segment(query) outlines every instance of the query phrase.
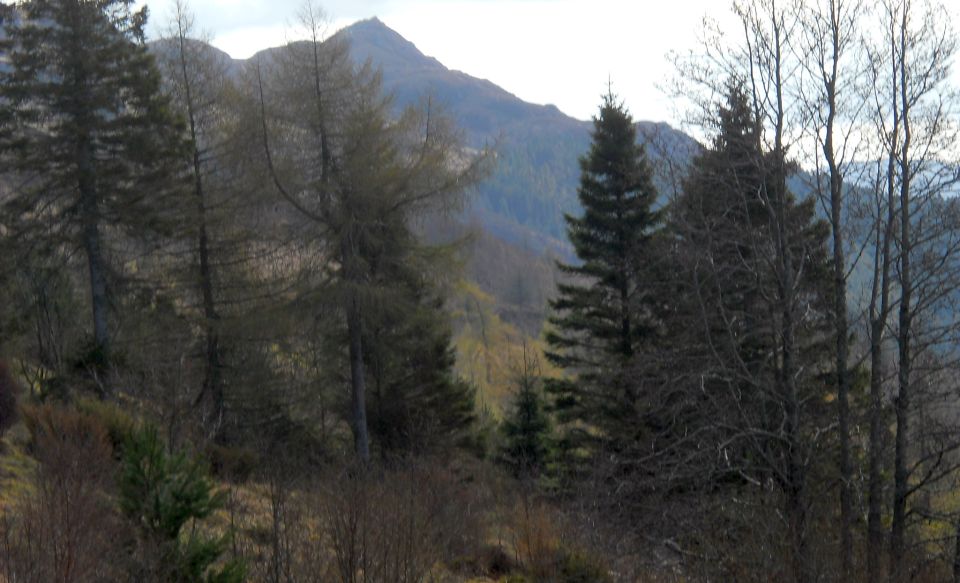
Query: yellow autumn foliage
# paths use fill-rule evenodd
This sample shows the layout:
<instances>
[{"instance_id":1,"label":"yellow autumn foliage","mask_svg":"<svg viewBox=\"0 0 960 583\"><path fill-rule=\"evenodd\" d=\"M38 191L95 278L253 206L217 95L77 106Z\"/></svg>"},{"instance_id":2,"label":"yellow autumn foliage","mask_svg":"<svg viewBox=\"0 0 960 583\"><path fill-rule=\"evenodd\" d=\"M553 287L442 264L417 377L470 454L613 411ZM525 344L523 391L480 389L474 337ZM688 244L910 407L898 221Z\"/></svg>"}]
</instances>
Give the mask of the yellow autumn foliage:
<instances>
[{"instance_id":1,"label":"yellow autumn foliage","mask_svg":"<svg viewBox=\"0 0 960 583\"><path fill-rule=\"evenodd\" d=\"M455 323L454 343L457 351L457 371L460 376L477 387L479 405L499 414L509 402L518 368L523 361L524 351L537 356L542 374L546 376L559 376L559 371L543 358L545 344L542 338L531 337L500 318L496 311L496 300L473 283L465 281L458 286L457 292L451 302L452 315Z\"/></svg>"}]
</instances>

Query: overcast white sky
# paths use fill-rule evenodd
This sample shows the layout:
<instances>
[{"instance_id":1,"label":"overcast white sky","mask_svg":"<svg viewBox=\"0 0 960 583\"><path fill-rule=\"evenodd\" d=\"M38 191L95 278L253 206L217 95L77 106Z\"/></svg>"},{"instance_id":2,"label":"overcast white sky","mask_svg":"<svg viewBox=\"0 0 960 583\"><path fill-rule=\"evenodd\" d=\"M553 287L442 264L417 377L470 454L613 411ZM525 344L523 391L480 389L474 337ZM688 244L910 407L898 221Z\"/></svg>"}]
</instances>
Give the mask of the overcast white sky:
<instances>
[{"instance_id":1,"label":"overcast white sky","mask_svg":"<svg viewBox=\"0 0 960 583\"><path fill-rule=\"evenodd\" d=\"M356 21L375 16L446 66L491 81L529 102L554 104L567 114L587 120L595 113L608 78L636 118L678 124L679 114L659 86L673 71L673 66L664 56L671 50L684 51L695 47L705 14L719 21L724 28L734 24L729 13L730 0L360 0L318 0L331 19L331 32ZM189 0L198 27L212 37L213 44L237 58L244 58L263 48L280 45L296 37L296 13L304 0ZM151 10L151 37L170 20L172 0L146 0Z\"/></svg>"},{"instance_id":2,"label":"overcast white sky","mask_svg":"<svg viewBox=\"0 0 960 583\"><path fill-rule=\"evenodd\" d=\"M667 2L625 0L320 0L332 23L330 32L358 20L375 16L444 65L493 82L525 100L541 104L552 103L571 116L587 120L595 113L609 76L615 89L638 119L675 121L670 102L656 86L673 70L664 55L670 50L693 47L704 13L725 14L726 0L674 0ZM192 0L189 7L196 15L196 25L211 37L214 45L237 58L244 58L263 48L280 45L296 36L295 15L303 0ZM150 8L152 37L170 20L172 0L146 0Z\"/></svg>"}]
</instances>

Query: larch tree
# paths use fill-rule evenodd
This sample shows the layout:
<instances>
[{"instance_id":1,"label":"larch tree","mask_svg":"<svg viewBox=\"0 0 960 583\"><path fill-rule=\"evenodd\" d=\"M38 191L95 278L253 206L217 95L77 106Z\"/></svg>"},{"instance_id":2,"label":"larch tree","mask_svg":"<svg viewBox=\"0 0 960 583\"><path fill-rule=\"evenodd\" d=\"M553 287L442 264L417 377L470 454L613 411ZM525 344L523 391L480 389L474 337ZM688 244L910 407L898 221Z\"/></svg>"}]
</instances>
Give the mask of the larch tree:
<instances>
[{"instance_id":1,"label":"larch tree","mask_svg":"<svg viewBox=\"0 0 960 583\"><path fill-rule=\"evenodd\" d=\"M292 45L277 64L274 83L264 83L263 67L257 67L255 92L261 106L262 144L268 169L278 193L315 232L329 261L321 286L326 290L324 297L333 300L345 331L350 384L350 420L357 457L363 462L369 461L371 445L368 419L371 343L378 313L400 300L407 301L424 287L397 285L402 273L411 268L427 281L430 270L428 256L413 226L425 213L458 207L465 190L477 182L485 170L485 156L464 150L451 120L429 99L396 113L392 98L384 93L380 76L368 63L354 71L343 45L334 40L322 41L322 18L317 8L308 3L301 14L311 40ZM430 303L429 293L420 296L425 305Z\"/></svg>"},{"instance_id":2,"label":"larch tree","mask_svg":"<svg viewBox=\"0 0 960 583\"><path fill-rule=\"evenodd\" d=\"M196 36L193 16L184 0L177 0L167 33L154 48L173 107L186 123L186 137L189 147L184 150L183 162L189 173L189 197L182 210L180 245L173 245L174 265L182 265L183 275L166 273L166 280L183 281L189 311L201 332L203 379L193 401L200 406L205 432L217 442L225 439L227 359L230 331L223 332L251 296L264 290L243 272L251 270L250 248L257 240L265 247L271 233L252 234L248 217L254 213L256 181L246 176L242 166L242 150L251 137L237 129L237 91L230 79L230 59Z\"/></svg>"}]
</instances>

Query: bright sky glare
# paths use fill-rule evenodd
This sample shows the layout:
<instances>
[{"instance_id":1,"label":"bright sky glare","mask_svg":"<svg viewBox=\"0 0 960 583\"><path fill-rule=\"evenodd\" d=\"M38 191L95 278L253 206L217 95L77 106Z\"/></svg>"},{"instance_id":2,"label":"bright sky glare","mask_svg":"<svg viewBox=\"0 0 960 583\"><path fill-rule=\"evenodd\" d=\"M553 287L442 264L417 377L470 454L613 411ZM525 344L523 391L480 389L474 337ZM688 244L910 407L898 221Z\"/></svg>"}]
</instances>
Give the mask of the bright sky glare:
<instances>
[{"instance_id":1,"label":"bright sky glare","mask_svg":"<svg viewBox=\"0 0 960 583\"><path fill-rule=\"evenodd\" d=\"M697 47L704 16L717 20L724 30L736 29L727 0L671 0L663 3L634 0L318 0L332 22L330 33L358 20L375 16L445 66L491 81L527 101L542 104L552 103L571 116L587 120L595 113L608 79L636 118L678 124L682 116L661 87L675 70L666 56L670 50L682 52ZM236 58L245 58L262 49L297 39L296 14L304 0L192 0L188 8L195 13L197 28L211 38L213 44ZM151 13L151 36L157 36L171 19L173 0L147 0ZM954 14L960 14L960 7L953 7Z\"/></svg>"}]
</instances>

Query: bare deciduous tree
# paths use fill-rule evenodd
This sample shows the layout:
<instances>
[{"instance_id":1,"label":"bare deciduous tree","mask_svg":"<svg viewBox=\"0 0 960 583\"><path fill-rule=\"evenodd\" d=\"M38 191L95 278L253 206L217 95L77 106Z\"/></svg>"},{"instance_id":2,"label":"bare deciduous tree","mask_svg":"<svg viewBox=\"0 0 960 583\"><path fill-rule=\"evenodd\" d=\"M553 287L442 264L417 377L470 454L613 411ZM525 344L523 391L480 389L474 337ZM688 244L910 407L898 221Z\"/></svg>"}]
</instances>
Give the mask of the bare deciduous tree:
<instances>
[{"instance_id":1,"label":"bare deciduous tree","mask_svg":"<svg viewBox=\"0 0 960 583\"><path fill-rule=\"evenodd\" d=\"M798 97L803 119L807 120L806 137L816 145L819 152L810 154L806 159L814 169L812 189L826 209L832 236L833 298L832 314L835 340L834 366L839 438L840 563L842 576L852 577L854 566L853 530L855 518L850 401L850 327L848 313L848 277L858 256L856 245L851 246L846 237L851 235L848 214L857 178L856 158L861 152L859 129L864 108L860 89L865 54L860 40L863 4L860 0L827 0L801 7L802 41L799 48L805 56L801 62L807 77Z\"/></svg>"}]
</instances>

